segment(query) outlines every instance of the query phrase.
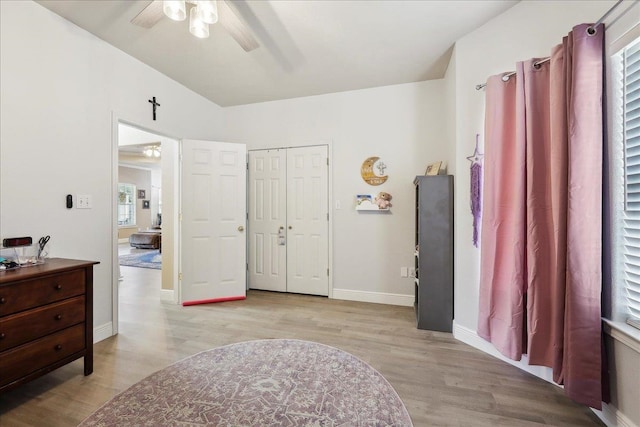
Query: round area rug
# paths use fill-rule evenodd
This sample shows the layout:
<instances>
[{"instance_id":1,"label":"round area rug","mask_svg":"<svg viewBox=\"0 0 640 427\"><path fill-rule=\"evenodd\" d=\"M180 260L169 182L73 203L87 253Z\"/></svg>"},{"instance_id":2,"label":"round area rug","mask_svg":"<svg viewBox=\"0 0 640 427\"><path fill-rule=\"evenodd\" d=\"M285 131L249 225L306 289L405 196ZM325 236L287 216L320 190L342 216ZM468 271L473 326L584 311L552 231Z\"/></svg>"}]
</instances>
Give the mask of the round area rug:
<instances>
[{"instance_id":1,"label":"round area rug","mask_svg":"<svg viewBox=\"0 0 640 427\"><path fill-rule=\"evenodd\" d=\"M191 356L155 373L116 396L81 423L81 427L96 426L193 426L197 425L226 426L350 426L413 426L410 417L404 405L393 388L380 373L363 361L341 350L321 344L307 341L274 339L243 342L214 349Z\"/></svg>"}]
</instances>

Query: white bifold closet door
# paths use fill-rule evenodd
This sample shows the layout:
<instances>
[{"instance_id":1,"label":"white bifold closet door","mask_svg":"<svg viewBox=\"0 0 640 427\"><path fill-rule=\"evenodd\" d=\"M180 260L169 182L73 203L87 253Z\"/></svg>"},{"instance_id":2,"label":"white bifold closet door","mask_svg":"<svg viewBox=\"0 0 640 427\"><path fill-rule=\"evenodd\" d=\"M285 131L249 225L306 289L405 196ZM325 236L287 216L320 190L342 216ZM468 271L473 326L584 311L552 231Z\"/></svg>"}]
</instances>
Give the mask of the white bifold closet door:
<instances>
[{"instance_id":1,"label":"white bifold closet door","mask_svg":"<svg viewBox=\"0 0 640 427\"><path fill-rule=\"evenodd\" d=\"M286 170L287 166L285 149L249 151L249 216L248 220L249 236L249 287L255 289L286 292L286 208Z\"/></svg>"},{"instance_id":2,"label":"white bifold closet door","mask_svg":"<svg viewBox=\"0 0 640 427\"><path fill-rule=\"evenodd\" d=\"M249 287L257 289L328 296L328 151L326 146L249 151Z\"/></svg>"}]
</instances>

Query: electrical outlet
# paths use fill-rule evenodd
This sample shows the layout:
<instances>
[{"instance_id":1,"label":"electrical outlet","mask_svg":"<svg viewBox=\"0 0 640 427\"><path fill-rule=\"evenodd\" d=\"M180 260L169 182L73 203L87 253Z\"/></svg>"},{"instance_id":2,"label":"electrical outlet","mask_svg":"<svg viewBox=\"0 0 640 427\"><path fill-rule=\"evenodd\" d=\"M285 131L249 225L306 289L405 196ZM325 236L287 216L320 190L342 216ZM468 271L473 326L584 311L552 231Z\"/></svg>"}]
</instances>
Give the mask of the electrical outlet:
<instances>
[{"instance_id":1,"label":"electrical outlet","mask_svg":"<svg viewBox=\"0 0 640 427\"><path fill-rule=\"evenodd\" d=\"M405 278L408 277L408 268L406 267L401 267L401 271L400 273L401 277Z\"/></svg>"},{"instance_id":2,"label":"electrical outlet","mask_svg":"<svg viewBox=\"0 0 640 427\"><path fill-rule=\"evenodd\" d=\"M91 195L77 195L76 197L77 205L77 209L91 209L92 207L92 199Z\"/></svg>"}]
</instances>

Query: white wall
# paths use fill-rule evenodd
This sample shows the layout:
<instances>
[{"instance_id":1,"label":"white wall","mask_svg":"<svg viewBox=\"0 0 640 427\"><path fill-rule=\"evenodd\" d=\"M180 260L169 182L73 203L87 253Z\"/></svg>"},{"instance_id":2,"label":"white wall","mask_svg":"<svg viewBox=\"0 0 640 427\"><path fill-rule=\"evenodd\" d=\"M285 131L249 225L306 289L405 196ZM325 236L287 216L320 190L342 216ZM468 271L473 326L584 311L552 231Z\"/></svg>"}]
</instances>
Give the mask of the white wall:
<instances>
[{"instance_id":1,"label":"white wall","mask_svg":"<svg viewBox=\"0 0 640 427\"><path fill-rule=\"evenodd\" d=\"M448 166L448 173L456 176L456 169L457 165L456 156L456 138L457 133L456 122L456 110L457 106L456 89L457 66L456 57L456 49L454 45L453 52L444 77L444 106L446 114L445 120L446 130L446 139L449 146L449 157L451 160ZM457 183L456 187L461 184Z\"/></svg>"},{"instance_id":2,"label":"white wall","mask_svg":"<svg viewBox=\"0 0 640 427\"><path fill-rule=\"evenodd\" d=\"M472 218L469 207L469 163L465 158L473 153L476 133L483 134L484 107L484 91L476 91L475 85L486 81L487 76L515 69L515 62L533 57L544 57L549 55L551 48L560 42L573 26L585 22L593 22L599 18L613 5L614 1L522 1L480 28L457 41L453 60L456 70L455 102L457 182L455 213L456 234L455 239L455 320L454 333L456 337L499 357L491 345L476 336L477 325L480 251L471 242ZM629 385L623 374L614 379L614 396L619 396L617 402L627 403L633 401L637 404L612 409L620 423L629 421L629 426L640 425L637 402L640 402L640 389ZM616 353L616 371L637 372L640 361L640 355L627 347L618 347ZM550 378L550 370L513 362L517 366L545 378ZM616 341L615 346L623 345Z\"/></svg>"},{"instance_id":3,"label":"white wall","mask_svg":"<svg viewBox=\"0 0 640 427\"><path fill-rule=\"evenodd\" d=\"M400 267L413 266L415 191L412 183L416 174L424 174L427 164L437 160L451 161L449 144L446 139L443 102L443 80L438 80L241 106L224 108L225 131L224 140L247 143L248 149L305 145L327 143L332 145L333 205L334 271L333 275L334 297L352 296L392 302L390 295L377 295L368 293L398 294L406 296L395 300L413 304L413 279L400 277ZM385 191L393 195L391 214L355 212L355 195L361 193L376 193ZM359 175L362 162L370 156L379 156L388 167L389 181L377 187L366 184ZM335 201L340 201L341 209L335 209Z\"/></svg>"},{"instance_id":4,"label":"white wall","mask_svg":"<svg viewBox=\"0 0 640 427\"><path fill-rule=\"evenodd\" d=\"M112 208L115 202L112 181L112 168L115 152L112 145L112 115L165 135L198 139L218 139L221 114L220 107L33 2L27 1L1 1L0 6L0 91L0 233L1 237L28 235L34 236L51 235L51 256L100 261L94 271L94 326L108 328L112 319ZM92 194L93 210L65 209L65 194ZM161 104L156 122L152 121L150 104L146 101L155 95Z\"/></svg>"}]
</instances>

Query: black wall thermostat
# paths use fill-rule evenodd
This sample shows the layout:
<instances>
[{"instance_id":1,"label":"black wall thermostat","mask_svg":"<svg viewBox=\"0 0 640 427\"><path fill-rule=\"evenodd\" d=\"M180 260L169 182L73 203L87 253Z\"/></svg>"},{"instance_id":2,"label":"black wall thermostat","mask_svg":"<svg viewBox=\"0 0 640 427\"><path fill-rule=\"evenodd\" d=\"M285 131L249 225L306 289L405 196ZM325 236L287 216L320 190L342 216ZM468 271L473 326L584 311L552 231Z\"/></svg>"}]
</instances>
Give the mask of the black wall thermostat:
<instances>
[{"instance_id":1,"label":"black wall thermostat","mask_svg":"<svg viewBox=\"0 0 640 427\"><path fill-rule=\"evenodd\" d=\"M66 205L67 209L71 209L73 206L73 198L71 194L68 194L66 197Z\"/></svg>"}]
</instances>

